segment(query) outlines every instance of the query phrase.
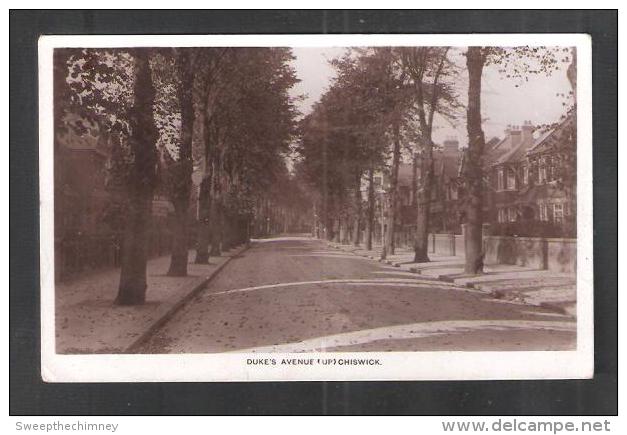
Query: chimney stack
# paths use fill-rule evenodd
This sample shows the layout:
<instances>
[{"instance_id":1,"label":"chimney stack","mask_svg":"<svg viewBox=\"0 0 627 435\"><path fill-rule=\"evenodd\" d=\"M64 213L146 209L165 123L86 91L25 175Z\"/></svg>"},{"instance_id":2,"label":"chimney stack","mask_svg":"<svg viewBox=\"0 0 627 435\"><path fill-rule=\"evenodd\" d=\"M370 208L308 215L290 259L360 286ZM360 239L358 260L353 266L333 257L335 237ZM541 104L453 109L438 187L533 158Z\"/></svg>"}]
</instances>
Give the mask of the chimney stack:
<instances>
[{"instance_id":1,"label":"chimney stack","mask_svg":"<svg viewBox=\"0 0 627 435\"><path fill-rule=\"evenodd\" d=\"M523 126L522 127L522 136L521 140L526 144L532 144L533 142L533 133L535 128L532 124L531 121L525 121Z\"/></svg>"},{"instance_id":2,"label":"chimney stack","mask_svg":"<svg viewBox=\"0 0 627 435\"><path fill-rule=\"evenodd\" d=\"M510 131L509 130L510 136L510 147L513 147L517 145L521 142L522 137L521 136L521 130L519 125L512 125Z\"/></svg>"},{"instance_id":3,"label":"chimney stack","mask_svg":"<svg viewBox=\"0 0 627 435\"><path fill-rule=\"evenodd\" d=\"M459 149L459 142L455 136L450 136L446 138L446 139L443 143L443 152L446 154L454 154L458 153Z\"/></svg>"}]
</instances>

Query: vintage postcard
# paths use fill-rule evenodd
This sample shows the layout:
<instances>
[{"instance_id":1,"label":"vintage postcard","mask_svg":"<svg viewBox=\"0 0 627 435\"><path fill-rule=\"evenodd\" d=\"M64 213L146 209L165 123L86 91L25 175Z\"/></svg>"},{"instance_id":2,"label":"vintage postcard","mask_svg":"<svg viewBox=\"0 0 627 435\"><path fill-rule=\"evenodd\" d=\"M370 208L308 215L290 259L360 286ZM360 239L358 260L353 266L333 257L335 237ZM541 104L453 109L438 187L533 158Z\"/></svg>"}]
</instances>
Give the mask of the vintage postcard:
<instances>
[{"instance_id":1,"label":"vintage postcard","mask_svg":"<svg viewBox=\"0 0 627 435\"><path fill-rule=\"evenodd\" d=\"M48 382L539 379L591 378L593 373L593 296L591 43L589 36L573 34L428 35L43 36L39 44L40 137L42 378Z\"/></svg>"}]
</instances>

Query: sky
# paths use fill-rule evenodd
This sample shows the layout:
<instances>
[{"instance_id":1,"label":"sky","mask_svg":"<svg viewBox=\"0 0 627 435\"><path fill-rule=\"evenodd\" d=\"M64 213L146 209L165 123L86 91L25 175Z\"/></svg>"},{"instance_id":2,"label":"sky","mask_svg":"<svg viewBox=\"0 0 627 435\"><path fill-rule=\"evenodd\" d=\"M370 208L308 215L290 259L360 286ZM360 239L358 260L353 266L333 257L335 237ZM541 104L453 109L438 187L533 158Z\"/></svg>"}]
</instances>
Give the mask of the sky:
<instances>
[{"instance_id":1,"label":"sky","mask_svg":"<svg viewBox=\"0 0 627 435\"><path fill-rule=\"evenodd\" d=\"M509 125L521 125L526 121L530 121L535 125L556 122L564 113L563 99L557 98L556 93L568 93L571 88L566 75L567 63L561 69L549 77L543 75L531 76L527 83L503 78L496 67L486 67L483 74L482 91L482 115L485 120L483 125L486 141L495 136L503 137L505 128ZM346 49L341 47L295 47L292 51L296 58L292 63L301 82L292 89L292 95L307 94L306 98L298 104L303 114L309 113L311 107L327 89L336 74L327 61L343 54ZM435 120L433 138L436 143L440 143L449 136L457 137L461 146L467 145L467 138L465 122L465 112L460 112L456 125L452 125L440 118ZM467 76L464 65L465 59L462 55L464 48L454 49L452 55L455 61L461 68L458 87L461 101L465 104L467 89Z\"/></svg>"}]
</instances>

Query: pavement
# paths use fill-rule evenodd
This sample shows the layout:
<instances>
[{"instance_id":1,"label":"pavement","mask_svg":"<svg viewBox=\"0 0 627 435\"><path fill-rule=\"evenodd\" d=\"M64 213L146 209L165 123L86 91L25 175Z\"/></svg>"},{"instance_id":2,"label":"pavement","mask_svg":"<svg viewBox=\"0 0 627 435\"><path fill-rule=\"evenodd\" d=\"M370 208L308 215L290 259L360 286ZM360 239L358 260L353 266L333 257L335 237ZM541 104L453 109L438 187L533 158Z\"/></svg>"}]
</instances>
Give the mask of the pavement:
<instances>
[{"instance_id":1,"label":"pavement","mask_svg":"<svg viewBox=\"0 0 627 435\"><path fill-rule=\"evenodd\" d=\"M131 352L151 335L153 331L165 322L185 303L204 287L225 265L243 252L247 247L238 247L224 253L219 257L211 257L208 265L200 265L192 263L193 255L191 250L187 277L166 277L170 259L169 255L149 260L147 271L148 286L146 303L140 306L117 306L113 302L117 294L120 273L120 269L112 269L81 276L67 282L57 283L55 290L55 333L57 353L66 354L117 353Z\"/></svg>"},{"instance_id":2,"label":"pavement","mask_svg":"<svg viewBox=\"0 0 627 435\"><path fill-rule=\"evenodd\" d=\"M576 319L567 313L505 297L498 298L483 289L475 288L479 283L446 280L439 275L423 274L423 266L407 263L407 253L401 251L386 264L352 252L352 248L331 248L327 242L305 237L285 237L253 241L250 249L233 258L211 282L180 307L168 320L152 331L146 341L131 350L135 353L299 352L320 351L409 351L576 350ZM457 270L457 259L449 258L446 268ZM420 269L421 273L411 272L411 267Z\"/></svg>"},{"instance_id":3,"label":"pavement","mask_svg":"<svg viewBox=\"0 0 627 435\"><path fill-rule=\"evenodd\" d=\"M386 260L380 260L381 246L375 245L371 251L356 246L334 243L328 243L331 248L378 261L419 275L426 278L431 278L483 291L497 299L513 301L539 306L543 306L561 313L576 317L576 278L574 274L549 271L514 265L494 264L484 266L484 275L468 275L464 273L464 256L445 256L429 253L430 263L413 263L414 254L412 250L400 248L395 250L395 255L388 255Z\"/></svg>"}]
</instances>

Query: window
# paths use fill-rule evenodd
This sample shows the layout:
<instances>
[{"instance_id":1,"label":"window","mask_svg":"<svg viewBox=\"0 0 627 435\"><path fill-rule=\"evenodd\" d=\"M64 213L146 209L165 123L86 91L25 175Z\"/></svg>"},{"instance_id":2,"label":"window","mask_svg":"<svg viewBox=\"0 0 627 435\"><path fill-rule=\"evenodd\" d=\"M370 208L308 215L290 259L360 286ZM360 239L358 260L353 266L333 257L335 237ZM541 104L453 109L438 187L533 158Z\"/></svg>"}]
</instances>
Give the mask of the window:
<instances>
[{"instance_id":1,"label":"window","mask_svg":"<svg viewBox=\"0 0 627 435\"><path fill-rule=\"evenodd\" d=\"M558 223L562 223L563 222L564 214L564 208L562 203L557 203L553 204L553 216L554 222Z\"/></svg>"},{"instance_id":2,"label":"window","mask_svg":"<svg viewBox=\"0 0 627 435\"><path fill-rule=\"evenodd\" d=\"M541 158L539 163L538 176L538 184L543 184L546 182L547 176L547 170L545 160L544 158Z\"/></svg>"},{"instance_id":3,"label":"window","mask_svg":"<svg viewBox=\"0 0 627 435\"><path fill-rule=\"evenodd\" d=\"M515 222L517 219L517 213L516 208L512 207L510 207L509 210L509 222Z\"/></svg>"},{"instance_id":4,"label":"window","mask_svg":"<svg viewBox=\"0 0 627 435\"><path fill-rule=\"evenodd\" d=\"M547 157L547 181L552 182L550 181L554 181L555 177L554 168L554 161L551 157Z\"/></svg>"},{"instance_id":5,"label":"window","mask_svg":"<svg viewBox=\"0 0 627 435\"><path fill-rule=\"evenodd\" d=\"M548 221L547 205L545 204L540 204L539 207L539 217L540 221Z\"/></svg>"},{"instance_id":6,"label":"window","mask_svg":"<svg viewBox=\"0 0 627 435\"><path fill-rule=\"evenodd\" d=\"M510 169L508 169L507 174L507 189L510 190L515 190L516 186L515 185L515 174L514 170Z\"/></svg>"},{"instance_id":7,"label":"window","mask_svg":"<svg viewBox=\"0 0 627 435\"><path fill-rule=\"evenodd\" d=\"M503 208L502 208L498 210L498 222L501 223L507 222L507 209Z\"/></svg>"},{"instance_id":8,"label":"window","mask_svg":"<svg viewBox=\"0 0 627 435\"><path fill-rule=\"evenodd\" d=\"M526 164L524 167L523 165L523 184L526 185L529 183L529 168Z\"/></svg>"},{"instance_id":9,"label":"window","mask_svg":"<svg viewBox=\"0 0 627 435\"><path fill-rule=\"evenodd\" d=\"M457 200L458 198L458 194L457 187L455 186L451 186L450 191L450 196L452 200Z\"/></svg>"},{"instance_id":10,"label":"window","mask_svg":"<svg viewBox=\"0 0 627 435\"><path fill-rule=\"evenodd\" d=\"M497 190L503 190L504 188L504 172L502 168L499 168L497 172Z\"/></svg>"}]
</instances>

